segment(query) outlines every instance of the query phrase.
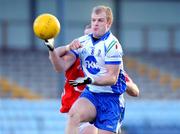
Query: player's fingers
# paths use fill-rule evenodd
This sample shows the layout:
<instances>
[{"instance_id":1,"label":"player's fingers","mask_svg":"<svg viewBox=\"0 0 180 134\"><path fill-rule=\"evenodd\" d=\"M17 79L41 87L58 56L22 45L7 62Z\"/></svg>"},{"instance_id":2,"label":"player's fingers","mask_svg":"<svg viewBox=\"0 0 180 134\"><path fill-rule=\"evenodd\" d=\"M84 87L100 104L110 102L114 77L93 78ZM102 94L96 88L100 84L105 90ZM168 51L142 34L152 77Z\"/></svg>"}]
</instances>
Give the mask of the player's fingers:
<instances>
[{"instance_id":1,"label":"player's fingers","mask_svg":"<svg viewBox=\"0 0 180 134\"><path fill-rule=\"evenodd\" d=\"M78 83L68 83L74 87L78 86Z\"/></svg>"},{"instance_id":2,"label":"player's fingers","mask_svg":"<svg viewBox=\"0 0 180 134\"><path fill-rule=\"evenodd\" d=\"M69 80L69 84L72 85L76 84L77 82L73 80Z\"/></svg>"},{"instance_id":3,"label":"player's fingers","mask_svg":"<svg viewBox=\"0 0 180 134\"><path fill-rule=\"evenodd\" d=\"M75 50L82 47L80 43L76 43L74 42L69 45L71 46L69 46L71 50Z\"/></svg>"},{"instance_id":4,"label":"player's fingers","mask_svg":"<svg viewBox=\"0 0 180 134\"><path fill-rule=\"evenodd\" d=\"M76 48L74 44L69 46L70 50L75 50Z\"/></svg>"},{"instance_id":5,"label":"player's fingers","mask_svg":"<svg viewBox=\"0 0 180 134\"><path fill-rule=\"evenodd\" d=\"M78 84L74 84L71 86L76 87L78 86Z\"/></svg>"},{"instance_id":6,"label":"player's fingers","mask_svg":"<svg viewBox=\"0 0 180 134\"><path fill-rule=\"evenodd\" d=\"M76 45L76 47L77 49L82 47L80 43L78 42Z\"/></svg>"},{"instance_id":7,"label":"player's fingers","mask_svg":"<svg viewBox=\"0 0 180 134\"><path fill-rule=\"evenodd\" d=\"M76 84L73 82L69 82L70 85Z\"/></svg>"},{"instance_id":8,"label":"player's fingers","mask_svg":"<svg viewBox=\"0 0 180 134\"><path fill-rule=\"evenodd\" d=\"M70 80L67 82L71 83L75 82L75 80Z\"/></svg>"}]
</instances>

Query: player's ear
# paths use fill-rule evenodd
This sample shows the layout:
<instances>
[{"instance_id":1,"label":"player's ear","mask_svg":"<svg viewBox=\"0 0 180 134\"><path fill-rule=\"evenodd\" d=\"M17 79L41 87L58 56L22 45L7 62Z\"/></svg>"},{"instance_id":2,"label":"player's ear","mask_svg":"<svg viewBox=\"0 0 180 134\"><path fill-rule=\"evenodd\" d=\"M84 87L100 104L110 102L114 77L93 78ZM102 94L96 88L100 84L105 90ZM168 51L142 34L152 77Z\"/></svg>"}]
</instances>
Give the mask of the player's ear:
<instances>
[{"instance_id":1,"label":"player's ear","mask_svg":"<svg viewBox=\"0 0 180 134\"><path fill-rule=\"evenodd\" d=\"M112 24L109 20L107 23L107 28L110 29Z\"/></svg>"}]
</instances>

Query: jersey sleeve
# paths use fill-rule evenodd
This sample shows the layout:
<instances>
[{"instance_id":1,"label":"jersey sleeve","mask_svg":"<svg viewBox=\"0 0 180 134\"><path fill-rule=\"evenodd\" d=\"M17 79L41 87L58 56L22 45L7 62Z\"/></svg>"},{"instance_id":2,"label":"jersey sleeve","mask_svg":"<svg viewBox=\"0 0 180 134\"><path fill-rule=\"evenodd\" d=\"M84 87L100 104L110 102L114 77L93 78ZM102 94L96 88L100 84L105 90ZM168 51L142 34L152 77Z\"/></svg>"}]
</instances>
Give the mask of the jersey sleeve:
<instances>
[{"instance_id":1,"label":"jersey sleeve","mask_svg":"<svg viewBox=\"0 0 180 134\"><path fill-rule=\"evenodd\" d=\"M117 41L119 40L115 40L115 39L111 41L107 44L106 43L105 50L105 64L120 64L122 63L122 59L123 53L122 48L119 42Z\"/></svg>"}]
</instances>

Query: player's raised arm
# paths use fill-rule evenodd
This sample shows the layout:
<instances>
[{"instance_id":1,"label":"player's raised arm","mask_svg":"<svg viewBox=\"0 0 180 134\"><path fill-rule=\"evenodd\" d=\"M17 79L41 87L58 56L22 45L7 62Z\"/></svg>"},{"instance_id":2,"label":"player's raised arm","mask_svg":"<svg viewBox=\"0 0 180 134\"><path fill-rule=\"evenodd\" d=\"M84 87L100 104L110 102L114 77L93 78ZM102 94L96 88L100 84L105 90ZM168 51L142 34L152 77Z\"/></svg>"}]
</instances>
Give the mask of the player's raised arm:
<instances>
[{"instance_id":1,"label":"player's raised arm","mask_svg":"<svg viewBox=\"0 0 180 134\"><path fill-rule=\"evenodd\" d=\"M61 29L59 20L53 15L51 14L40 14L35 20L33 24L33 29L36 36L41 39L44 40L44 44L48 47L49 51L49 58L54 68L57 72L61 72L67 70L74 62L76 57L71 53L69 53L70 48L71 49L76 49L73 47L71 48L70 46L76 46L71 44L75 44L74 41L69 45L67 46L59 47L55 49L54 44L54 38L59 34L60 30Z\"/></svg>"},{"instance_id":2,"label":"player's raised arm","mask_svg":"<svg viewBox=\"0 0 180 134\"><path fill-rule=\"evenodd\" d=\"M65 46L59 47L55 49L49 49L49 58L54 68L57 72L60 72L65 71L70 68L75 61L76 57L75 56L72 52L69 51L71 50L75 50L81 47L81 46L78 40L73 40L71 43ZM46 44L51 43L53 42L45 42ZM51 46L55 46L52 44L48 45Z\"/></svg>"}]
</instances>

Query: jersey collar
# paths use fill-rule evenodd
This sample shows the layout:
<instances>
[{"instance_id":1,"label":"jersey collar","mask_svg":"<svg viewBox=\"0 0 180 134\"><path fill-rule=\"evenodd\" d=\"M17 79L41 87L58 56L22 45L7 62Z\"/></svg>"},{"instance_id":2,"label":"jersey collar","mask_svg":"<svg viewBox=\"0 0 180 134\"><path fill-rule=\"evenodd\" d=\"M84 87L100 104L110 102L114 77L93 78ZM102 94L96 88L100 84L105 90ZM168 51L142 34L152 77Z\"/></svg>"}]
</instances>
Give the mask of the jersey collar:
<instances>
[{"instance_id":1,"label":"jersey collar","mask_svg":"<svg viewBox=\"0 0 180 134\"><path fill-rule=\"evenodd\" d=\"M105 33L102 37L95 41L93 39L93 34L90 34L90 35L93 45L97 44L99 41L105 40L109 37L110 33L110 31L109 31Z\"/></svg>"}]
</instances>

